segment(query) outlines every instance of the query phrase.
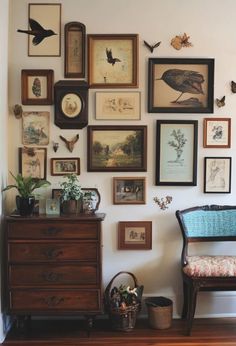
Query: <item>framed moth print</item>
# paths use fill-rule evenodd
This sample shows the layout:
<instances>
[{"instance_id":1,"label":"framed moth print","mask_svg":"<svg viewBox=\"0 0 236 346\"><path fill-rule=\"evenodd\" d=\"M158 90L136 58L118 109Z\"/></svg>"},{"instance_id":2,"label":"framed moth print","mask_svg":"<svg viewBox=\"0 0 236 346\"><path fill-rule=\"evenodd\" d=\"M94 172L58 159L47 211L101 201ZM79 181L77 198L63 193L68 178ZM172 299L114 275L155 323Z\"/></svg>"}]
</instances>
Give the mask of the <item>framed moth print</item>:
<instances>
[{"instance_id":1,"label":"framed moth print","mask_svg":"<svg viewBox=\"0 0 236 346\"><path fill-rule=\"evenodd\" d=\"M75 174L79 175L80 173L80 159L78 158L51 158L51 175L54 176L62 176L71 174Z\"/></svg>"},{"instance_id":2,"label":"framed moth print","mask_svg":"<svg viewBox=\"0 0 236 346\"><path fill-rule=\"evenodd\" d=\"M127 250L148 250L152 248L152 221L122 221L118 223L118 249Z\"/></svg>"},{"instance_id":3,"label":"framed moth print","mask_svg":"<svg viewBox=\"0 0 236 346\"><path fill-rule=\"evenodd\" d=\"M231 157L204 157L204 193L231 193Z\"/></svg>"},{"instance_id":4,"label":"framed moth print","mask_svg":"<svg viewBox=\"0 0 236 346\"><path fill-rule=\"evenodd\" d=\"M19 148L19 171L22 175L24 177L33 176L31 177L42 179L46 179L46 173L47 169L46 164L47 149L45 148L33 148L25 147L23 148Z\"/></svg>"},{"instance_id":5,"label":"framed moth print","mask_svg":"<svg viewBox=\"0 0 236 346\"><path fill-rule=\"evenodd\" d=\"M150 58L149 61L148 84L148 112L153 113L213 113L214 97L213 89L214 85L214 59L200 59L164 58Z\"/></svg>"},{"instance_id":6,"label":"framed moth print","mask_svg":"<svg viewBox=\"0 0 236 346\"><path fill-rule=\"evenodd\" d=\"M90 88L124 88L128 87L132 88L138 86L138 34L90 34L88 37L88 79Z\"/></svg>"},{"instance_id":7,"label":"framed moth print","mask_svg":"<svg viewBox=\"0 0 236 346\"><path fill-rule=\"evenodd\" d=\"M203 128L203 147L206 148L230 148L231 144L231 118L206 118L204 119Z\"/></svg>"},{"instance_id":8,"label":"framed moth print","mask_svg":"<svg viewBox=\"0 0 236 346\"><path fill-rule=\"evenodd\" d=\"M22 117L22 143L27 146L30 145L37 145L35 146L48 145L49 143L49 119L50 113L48 112L23 112Z\"/></svg>"},{"instance_id":9,"label":"framed moth print","mask_svg":"<svg viewBox=\"0 0 236 346\"><path fill-rule=\"evenodd\" d=\"M197 155L198 121L178 120L157 120L156 149L156 185L197 185Z\"/></svg>"},{"instance_id":10,"label":"framed moth print","mask_svg":"<svg viewBox=\"0 0 236 346\"><path fill-rule=\"evenodd\" d=\"M145 204L146 202L146 178L144 177L114 177L113 180L113 204Z\"/></svg>"}]
</instances>

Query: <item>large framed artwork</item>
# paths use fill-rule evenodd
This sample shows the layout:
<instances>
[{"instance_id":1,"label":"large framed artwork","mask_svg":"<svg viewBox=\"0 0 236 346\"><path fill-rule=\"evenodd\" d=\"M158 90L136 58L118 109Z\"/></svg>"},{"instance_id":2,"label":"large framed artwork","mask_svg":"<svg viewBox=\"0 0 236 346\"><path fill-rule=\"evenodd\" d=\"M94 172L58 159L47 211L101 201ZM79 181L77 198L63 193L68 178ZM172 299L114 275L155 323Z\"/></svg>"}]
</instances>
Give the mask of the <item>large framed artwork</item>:
<instances>
[{"instance_id":1,"label":"large framed artwork","mask_svg":"<svg viewBox=\"0 0 236 346\"><path fill-rule=\"evenodd\" d=\"M231 193L231 161L232 161L231 157L204 157L204 193Z\"/></svg>"},{"instance_id":2,"label":"large framed artwork","mask_svg":"<svg viewBox=\"0 0 236 346\"><path fill-rule=\"evenodd\" d=\"M198 121L194 120L157 120L156 151L156 185L197 185L197 149L198 127Z\"/></svg>"},{"instance_id":3,"label":"large framed artwork","mask_svg":"<svg viewBox=\"0 0 236 346\"><path fill-rule=\"evenodd\" d=\"M204 119L203 128L203 147L206 148L230 148L231 144L231 118L206 118Z\"/></svg>"}]
</instances>

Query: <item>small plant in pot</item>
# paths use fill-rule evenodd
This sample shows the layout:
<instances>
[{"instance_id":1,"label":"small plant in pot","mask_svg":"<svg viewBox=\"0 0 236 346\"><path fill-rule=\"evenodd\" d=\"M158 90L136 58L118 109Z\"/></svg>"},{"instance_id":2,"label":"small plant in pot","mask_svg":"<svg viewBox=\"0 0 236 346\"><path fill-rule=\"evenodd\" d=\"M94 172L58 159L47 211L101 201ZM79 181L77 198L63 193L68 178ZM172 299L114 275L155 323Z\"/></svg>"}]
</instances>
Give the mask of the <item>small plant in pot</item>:
<instances>
[{"instance_id":1,"label":"small plant in pot","mask_svg":"<svg viewBox=\"0 0 236 346\"><path fill-rule=\"evenodd\" d=\"M60 198L62 206L62 212L65 214L73 214L80 213L82 209L82 206L83 192L79 183L79 181L76 175L74 174L69 174L64 176L65 181L61 183L60 182L61 192Z\"/></svg>"}]
</instances>

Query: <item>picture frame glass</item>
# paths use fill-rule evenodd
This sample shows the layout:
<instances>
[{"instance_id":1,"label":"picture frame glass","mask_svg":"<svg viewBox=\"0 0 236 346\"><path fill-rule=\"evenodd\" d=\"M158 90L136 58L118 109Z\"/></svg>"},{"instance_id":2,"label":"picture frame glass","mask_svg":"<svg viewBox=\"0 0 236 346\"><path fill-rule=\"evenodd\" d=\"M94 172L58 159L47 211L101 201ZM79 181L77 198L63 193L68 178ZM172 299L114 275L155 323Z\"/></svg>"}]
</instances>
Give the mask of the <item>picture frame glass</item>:
<instances>
[{"instance_id":1,"label":"picture frame glass","mask_svg":"<svg viewBox=\"0 0 236 346\"><path fill-rule=\"evenodd\" d=\"M207 193L230 193L231 191L231 158L229 157L205 157L204 162L204 192Z\"/></svg>"}]
</instances>

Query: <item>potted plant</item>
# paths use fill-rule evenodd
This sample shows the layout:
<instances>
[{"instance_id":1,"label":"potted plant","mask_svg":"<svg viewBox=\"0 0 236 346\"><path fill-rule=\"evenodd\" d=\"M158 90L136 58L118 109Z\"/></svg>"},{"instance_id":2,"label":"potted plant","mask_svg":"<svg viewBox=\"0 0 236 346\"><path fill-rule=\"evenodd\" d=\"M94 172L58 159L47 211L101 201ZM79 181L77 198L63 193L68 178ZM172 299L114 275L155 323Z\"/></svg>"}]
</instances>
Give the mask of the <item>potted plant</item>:
<instances>
[{"instance_id":1,"label":"potted plant","mask_svg":"<svg viewBox=\"0 0 236 346\"><path fill-rule=\"evenodd\" d=\"M2 191L6 191L10 189L15 188L18 190L18 194L16 197L16 205L19 212L21 216L28 216L32 214L35 202L35 196L33 195L33 191L38 188L45 187L51 185L51 183L50 182L46 180L33 177L32 176L24 177L20 174L14 175L10 172L11 175L15 181L15 184L11 184L6 186Z\"/></svg>"},{"instance_id":2,"label":"potted plant","mask_svg":"<svg viewBox=\"0 0 236 346\"><path fill-rule=\"evenodd\" d=\"M67 180L65 181L60 183L61 191L60 200L61 198L62 208L62 212L65 214L75 214L78 212L80 213L82 208L82 204L83 192L76 174L69 174L63 177Z\"/></svg>"}]
</instances>

